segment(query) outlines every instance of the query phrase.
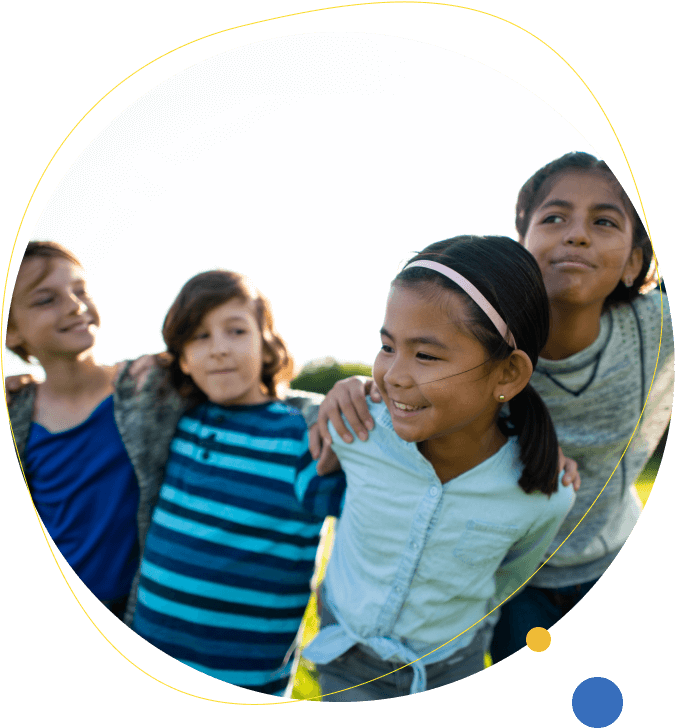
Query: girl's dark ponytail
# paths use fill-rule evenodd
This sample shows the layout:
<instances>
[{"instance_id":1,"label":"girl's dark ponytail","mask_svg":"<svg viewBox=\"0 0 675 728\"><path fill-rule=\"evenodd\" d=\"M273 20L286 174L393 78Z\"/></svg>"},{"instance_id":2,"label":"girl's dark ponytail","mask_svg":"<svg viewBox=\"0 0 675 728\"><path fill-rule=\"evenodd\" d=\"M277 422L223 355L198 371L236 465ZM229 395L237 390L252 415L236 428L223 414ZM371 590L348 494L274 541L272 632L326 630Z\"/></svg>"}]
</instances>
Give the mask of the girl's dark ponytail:
<instances>
[{"instance_id":1,"label":"girl's dark ponytail","mask_svg":"<svg viewBox=\"0 0 675 728\"><path fill-rule=\"evenodd\" d=\"M558 442L553 423L545 404L530 383L509 403L510 411L509 422L519 441L521 457L524 468L518 483L526 493L539 492L549 495L557 491L558 471Z\"/></svg>"},{"instance_id":2,"label":"girl's dark ponytail","mask_svg":"<svg viewBox=\"0 0 675 728\"><path fill-rule=\"evenodd\" d=\"M430 245L408 262L424 260L435 261L451 268L471 282L498 312L513 335L518 348L527 354L534 368L549 335L549 304L540 269L532 255L522 246L509 238L496 236L479 237L466 235ZM518 436L524 470L518 483L526 493L541 492L548 495L557 491L558 443L552 420L544 403L529 383L509 404L511 416L501 420L505 434ZM497 362L507 359L513 350L478 305L447 277L426 267L405 268L394 281L410 287L440 286L463 295L471 318L466 322L475 337L487 351L492 361Z\"/></svg>"}]
</instances>

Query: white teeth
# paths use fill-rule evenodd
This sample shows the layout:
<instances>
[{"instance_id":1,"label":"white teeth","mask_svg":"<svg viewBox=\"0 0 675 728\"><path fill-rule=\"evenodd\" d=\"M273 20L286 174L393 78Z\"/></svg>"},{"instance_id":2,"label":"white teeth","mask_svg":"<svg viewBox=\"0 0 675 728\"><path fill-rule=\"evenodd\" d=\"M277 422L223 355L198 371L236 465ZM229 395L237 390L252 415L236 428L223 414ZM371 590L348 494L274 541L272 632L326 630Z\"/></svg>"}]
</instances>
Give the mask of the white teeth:
<instances>
[{"instance_id":1,"label":"white teeth","mask_svg":"<svg viewBox=\"0 0 675 728\"><path fill-rule=\"evenodd\" d=\"M401 403L397 402L394 401L393 403L396 408L401 410L408 411L416 411L424 408L422 407L414 406Z\"/></svg>"}]
</instances>

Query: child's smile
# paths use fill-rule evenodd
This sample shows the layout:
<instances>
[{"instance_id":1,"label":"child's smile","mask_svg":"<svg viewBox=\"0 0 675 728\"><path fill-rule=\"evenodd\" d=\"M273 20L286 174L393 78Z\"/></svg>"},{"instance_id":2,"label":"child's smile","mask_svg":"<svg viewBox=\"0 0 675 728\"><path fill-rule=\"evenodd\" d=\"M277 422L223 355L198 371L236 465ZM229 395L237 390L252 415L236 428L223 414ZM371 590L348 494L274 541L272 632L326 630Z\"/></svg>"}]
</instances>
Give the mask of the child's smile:
<instances>
[{"instance_id":1,"label":"child's smile","mask_svg":"<svg viewBox=\"0 0 675 728\"><path fill-rule=\"evenodd\" d=\"M261 391L261 376L263 364L263 345L262 336L250 302L245 302L237 297L210 310L203 318L190 341L185 345L180 358L180 366L183 373L191 377L195 384L212 402L223 405L252 404L262 403L270 399Z\"/></svg>"},{"instance_id":2,"label":"child's smile","mask_svg":"<svg viewBox=\"0 0 675 728\"><path fill-rule=\"evenodd\" d=\"M467 332L462 323L466 319L465 306L460 296L449 291L442 294L448 305L441 306L437 300L401 285L394 285L390 292L382 332L382 348L375 361L373 375L389 411L395 431L403 440L417 442L447 436L463 430L463 437L472 432L479 436L492 426L496 410L495 400L489 386L490 371L484 366L487 355L481 344Z\"/></svg>"},{"instance_id":3,"label":"child's smile","mask_svg":"<svg viewBox=\"0 0 675 728\"><path fill-rule=\"evenodd\" d=\"M49 262L38 259L23 262L17 278L6 342L11 346L20 345L42 362L54 357L78 355L92 348L95 342L95 333L100 323L98 312L87 292L81 268L70 261L63 259L55 259Z\"/></svg>"}]
</instances>

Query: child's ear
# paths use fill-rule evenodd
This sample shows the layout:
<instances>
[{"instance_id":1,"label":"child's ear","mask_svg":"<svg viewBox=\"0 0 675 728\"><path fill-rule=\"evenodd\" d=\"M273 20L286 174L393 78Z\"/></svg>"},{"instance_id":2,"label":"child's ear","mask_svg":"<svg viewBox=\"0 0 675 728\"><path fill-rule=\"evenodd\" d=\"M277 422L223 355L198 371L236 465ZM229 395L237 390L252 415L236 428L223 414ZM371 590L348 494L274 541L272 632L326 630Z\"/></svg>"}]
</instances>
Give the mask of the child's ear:
<instances>
[{"instance_id":1,"label":"child's ear","mask_svg":"<svg viewBox=\"0 0 675 728\"><path fill-rule=\"evenodd\" d=\"M509 357L498 365L498 372L497 381L494 388L494 397L496 401L502 404L511 400L524 389L529 382L533 372L533 367L531 359L524 351L518 349L513 351Z\"/></svg>"},{"instance_id":2,"label":"child's ear","mask_svg":"<svg viewBox=\"0 0 675 728\"><path fill-rule=\"evenodd\" d=\"M6 346L11 349L16 348L22 346L25 342L24 338L20 334L14 325L10 320L7 325L6 338Z\"/></svg>"},{"instance_id":3,"label":"child's ear","mask_svg":"<svg viewBox=\"0 0 675 728\"><path fill-rule=\"evenodd\" d=\"M639 248L633 248L630 254L622 274L622 279L625 285L629 288L631 287L634 281L638 276L641 270L643 262L643 251Z\"/></svg>"},{"instance_id":4,"label":"child's ear","mask_svg":"<svg viewBox=\"0 0 675 728\"><path fill-rule=\"evenodd\" d=\"M181 370L184 375L188 376L192 375L191 374L191 373L183 355L181 354L178 359L178 363Z\"/></svg>"}]
</instances>

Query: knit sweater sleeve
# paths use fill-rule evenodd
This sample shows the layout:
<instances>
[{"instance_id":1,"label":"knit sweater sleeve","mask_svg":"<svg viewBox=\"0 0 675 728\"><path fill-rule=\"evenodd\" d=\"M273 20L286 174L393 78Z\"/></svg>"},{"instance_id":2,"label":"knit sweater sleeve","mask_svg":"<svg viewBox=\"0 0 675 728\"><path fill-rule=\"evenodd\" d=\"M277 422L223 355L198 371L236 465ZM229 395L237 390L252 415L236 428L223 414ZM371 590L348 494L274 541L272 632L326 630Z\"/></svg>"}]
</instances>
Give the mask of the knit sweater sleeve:
<instances>
[{"instance_id":1,"label":"knit sweater sleeve","mask_svg":"<svg viewBox=\"0 0 675 728\"><path fill-rule=\"evenodd\" d=\"M636 446L651 455L654 451L668 424L673 404L673 363L674 357L672 320L670 314L668 298L657 289L639 298L633 304L634 313L639 324L642 341L642 352L644 376L643 390L644 394L644 409L636 435Z\"/></svg>"},{"instance_id":2,"label":"knit sweater sleeve","mask_svg":"<svg viewBox=\"0 0 675 728\"><path fill-rule=\"evenodd\" d=\"M35 382L32 382L11 396L11 403L8 408L12 432L17 451L19 458L23 457L27 443L34 409L37 386Z\"/></svg>"}]
</instances>

